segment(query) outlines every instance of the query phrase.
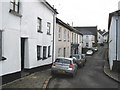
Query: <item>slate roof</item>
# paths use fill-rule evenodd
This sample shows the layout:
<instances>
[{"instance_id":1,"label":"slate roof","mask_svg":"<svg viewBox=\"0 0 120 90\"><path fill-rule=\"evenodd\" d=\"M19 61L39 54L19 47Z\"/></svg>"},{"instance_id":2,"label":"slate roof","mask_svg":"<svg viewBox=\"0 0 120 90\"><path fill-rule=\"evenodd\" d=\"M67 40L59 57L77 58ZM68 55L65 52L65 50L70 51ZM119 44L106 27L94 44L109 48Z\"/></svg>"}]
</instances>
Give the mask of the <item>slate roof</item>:
<instances>
[{"instance_id":1,"label":"slate roof","mask_svg":"<svg viewBox=\"0 0 120 90\"><path fill-rule=\"evenodd\" d=\"M57 23L63 26L69 30L79 34L82 35L84 35L76 29L69 25L65 23L61 20L57 18L56 19L56 23Z\"/></svg>"},{"instance_id":2,"label":"slate roof","mask_svg":"<svg viewBox=\"0 0 120 90\"><path fill-rule=\"evenodd\" d=\"M84 35L97 35L97 26L92 26L94 27L73 27L78 30Z\"/></svg>"}]
</instances>

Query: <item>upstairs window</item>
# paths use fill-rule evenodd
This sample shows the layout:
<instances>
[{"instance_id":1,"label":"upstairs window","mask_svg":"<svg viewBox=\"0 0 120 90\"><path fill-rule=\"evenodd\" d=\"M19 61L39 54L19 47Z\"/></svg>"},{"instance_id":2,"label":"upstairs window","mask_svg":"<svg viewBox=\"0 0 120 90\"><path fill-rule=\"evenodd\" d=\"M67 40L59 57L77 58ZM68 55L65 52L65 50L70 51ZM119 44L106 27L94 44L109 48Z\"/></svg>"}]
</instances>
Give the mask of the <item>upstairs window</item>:
<instances>
[{"instance_id":1,"label":"upstairs window","mask_svg":"<svg viewBox=\"0 0 120 90\"><path fill-rule=\"evenodd\" d=\"M70 39L70 35L68 30L68 42Z\"/></svg>"},{"instance_id":2,"label":"upstairs window","mask_svg":"<svg viewBox=\"0 0 120 90\"><path fill-rule=\"evenodd\" d=\"M11 6L10 10L11 8L11 10L16 12L19 13L19 0L11 0L10 2Z\"/></svg>"},{"instance_id":3,"label":"upstairs window","mask_svg":"<svg viewBox=\"0 0 120 90\"><path fill-rule=\"evenodd\" d=\"M51 25L48 21L47 23L47 34L50 35L50 31Z\"/></svg>"},{"instance_id":4,"label":"upstairs window","mask_svg":"<svg viewBox=\"0 0 120 90\"><path fill-rule=\"evenodd\" d=\"M58 38L58 40L61 40L61 34L62 36L61 29L63 28L59 27Z\"/></svg>"},{"instance_id":5,"label":"upstairs window","mask_svg":"<svg viewBox=\"0 0 120 90\"><path fill-rule=\"evenodd\" d=\"M66 30L64 30L64 41L66 41Z\"/></svg>"},{"instance_id":6,"label":"upstairs window","mask_svg":"<svg viewBox=\"0 0 120 90\"><path fill-rule=\"evenodd\" d=\"M42 33L42 19L38 17L37 20L37 31Z\"/></svg>"}]
</instances>

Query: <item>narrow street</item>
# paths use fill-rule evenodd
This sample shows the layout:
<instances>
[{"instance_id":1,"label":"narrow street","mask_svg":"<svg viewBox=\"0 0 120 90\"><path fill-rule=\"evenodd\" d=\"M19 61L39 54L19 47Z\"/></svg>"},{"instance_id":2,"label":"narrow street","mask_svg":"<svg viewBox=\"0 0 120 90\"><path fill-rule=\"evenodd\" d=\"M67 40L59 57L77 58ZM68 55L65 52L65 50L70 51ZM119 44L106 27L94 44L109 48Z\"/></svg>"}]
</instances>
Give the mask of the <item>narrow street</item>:
<instances>
[{"instance_id":1,"label":"narrow street","mask_svg":"<svg viewBox=\"0 0 120 90\"><path fill-rule=\"evenodd\" d=\"M78 69L77 75L73 78L65 75L57 75L53 77L53 78L50 82L48 86L48 88L118 88L118 83L111 79L108 76L107 77L103 71L104 63L104 58L105 54L106 46L102 47L100 47L98 48L98 52L97 52L92 56L87 56L87 61L85 67Z\"/></svg>"}]
</instances>

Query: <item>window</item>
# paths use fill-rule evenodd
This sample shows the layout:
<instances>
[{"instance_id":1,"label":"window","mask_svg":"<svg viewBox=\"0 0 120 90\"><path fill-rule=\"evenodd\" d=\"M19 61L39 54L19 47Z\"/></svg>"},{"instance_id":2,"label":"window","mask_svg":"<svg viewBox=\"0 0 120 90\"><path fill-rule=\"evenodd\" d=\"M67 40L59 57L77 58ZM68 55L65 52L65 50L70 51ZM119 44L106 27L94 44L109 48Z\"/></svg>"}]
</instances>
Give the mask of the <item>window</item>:
<instances>
[{"instance_id":1,"label":"window","mask_svg":"<svg viewBox=\"0 0 120 90\"><path fill-rule=\"evenodd\" d=\"M58 57L62 56L61 55L61 48L59 48L58 51Z\"/></svg>"},{"instance_id":2,"label":"window","mask_svg":"<svg viewBox=\"0 0 120 90\"><path fill-rule=\"evenodd\" d=\"M50 35L50 31L51 25L48 21L47 23L47 34Z\"/></svg>"},{"instance_id":3,"label":"window","mask_svg":"<svg viewBox=\"0 0 120 90\"><path fill-rule=\"evenodd\" d=\"M68 33L68 42L70 38L69 30Z\"/></svg>"},{"instance_id":4,"label":"window","mask_svg":"<svg viewBox=\"0 0 120 90\"><path fill-rule=\"evenodd\" d=\"M47 47L45 46L43 46L43 59L47 59Z\"/></svg>"},{"instance_id":5,"label":"window","mask_svg":"<svg viewBox=\"0 0 120 90\"><path fill-rule=\"evenodd\" d=\"M51 48L50 50L50 46L48 46L48 57L51 57L50 52Z\"/></svg>"},{"instance_id":6,"label":"window","mask_svg":"<svg viewBox=\"0 0 120 90\"><path fill-rule=\"evenodd\" d=\"M72 43L73 41L73 32L72 34Z\"/></svg>"},{"instance_id":7,"label":"window","mask_svg":"<svg viewBox=\"0 0 120 90\"><path fill-rule=\"evenodd\" d=\"M37 21L37 31L42 33L42 18L41 20L38 16Z\"/></svg>"},{"instance_id":8,"label":"window","mask_svg":"<svg viewBox=\"0 0 120 90\"><path fill-rule=\"evenodd\" d=\"M64 30L64 40L66 40L66 30Z\"/></svg>"},{"instance_id":9,"label":"window","mask_svg":"<svg viewBox=\"0 0 120 90\"><path fill-rule=\"evenodd\" d=\"M0 60L2 60L2 31L0 31Z\"/></svg>"},{"instance_id":10,"label":"window","mask_svg":"<svg viewBox=\"0 0 120 90\"><path fill-rule=\"evenodd\" d=\"M62 36L61 31L61 27L59 27L58 38L58 40L61 40L61 34Z\"/></svg>"},{"instance_id":11,"label":"window","mask_svg":"<svg viewBox=\"0 0 120 90\"><path fill-rule=\"evenodd\" d=\"M11 0L10 3L11 4L11 8L10 9L18 13L19 13L19 0Z\"/></svg>"},{"instance_id":12,"label":"window","mask_svg":"<svg viewBox=\"0 0 120 90\"><path fill-rule=\"evenodd\" d=\"M37 46L37 60L43 59L41 57L41 49L42 47L41 46Z\"/></svg>"},{"instance_id":13,"label":"window","mask_svg":"<svg viewBox=\"0 0 120 90\"><path fill-rule=\"evenodd\" d=\"M86 43L86 47L88 47L88 43Z\"/></svg>"}]
</instances>

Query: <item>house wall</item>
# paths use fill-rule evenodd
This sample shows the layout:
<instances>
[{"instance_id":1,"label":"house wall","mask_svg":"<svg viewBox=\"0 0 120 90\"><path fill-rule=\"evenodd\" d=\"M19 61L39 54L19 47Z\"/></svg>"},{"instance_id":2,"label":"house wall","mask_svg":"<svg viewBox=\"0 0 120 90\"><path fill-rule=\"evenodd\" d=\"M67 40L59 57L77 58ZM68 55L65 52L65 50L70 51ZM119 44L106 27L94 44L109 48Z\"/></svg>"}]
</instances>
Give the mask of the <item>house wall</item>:
<instances>
[{"instance_id":1,"label":"house wall","mask_svg":"<svg viewBox=\"0 0 120 90\"><path fill-rule=\"evenodd\" d=\"M104 40L102 35L98 32L97 38L98 42L99 43L103 43Z\"/></svg>"},{"instance_id":2,"label":"house wall","mask_svg":"<svg viewBox=\"0 0 120 90\"><path fill-rule=\"evenodd\" d=\"M70 37L71 37L70 33L71 33L68 29L61 25L57 23L57 25L55 33L56 36L54 37L56 38L55 45L55 52L56 50L55 54L55 58L60 57L64 57L64 49L65 47L66 49L65 55L66 54L65 56L68 57L69 57L71 52L71 48ZM61 35L60 33L61 37L59 40L59 29L61 26ZM66 29L66 40L64 40L64 32ZM68 38L68 31L69 33L69 41ZM59 51L59 47L61 49L60 52ZM59 53L59 55L57 54Z\"/></svg>"},{"instance_id":3,"label":"house wall","mask_svg":"<svg viewBox=\"0 0 120 90\"><path fill-rule=\"evenodd\" d=\"M10 13L9 14L10 7L10 3L8 2L2 2L1 5L2 3L2 8L0 4L0 10L2 13L0 15L0 19L2 16L2 21L0 23L0 29L4 30L2 32L2 56L5 56L3 57L8 58L4 61L0 61L0 66L2 66L2 70L0 70L0 76L12 73L17 72L21 70L21 66L20 51L20 17L14 15Z\"/></svg>"},{"instance_id":4,"label":"house wall","mask_svg":"<svg viewBox=\"0 0 120 90\"><path fill-rule=\"evenodd\" d=\"M48 56L48 46L52 46L51 47L51 51L50 49L51 56L52 56L53 40L53 20L54 16L53 12L44 5L42 3L38 2L22 2L21 6L22 8L21 7L23 17L22 18L21 29L22 29L21 33L21 37L26 37L27 41L26 42L28 46L26 47L28 48L26 54L25 64L25 68L29 69L32 68L45 65L52 63L52 57L50 57L47 56L47 59L44 60L40 59L42 60L37 60L37 45L38 45L42 46L42 52L41 50L42 55L40 56L43 56L43 46L46 46L47 46L47 54ZM41 33L37 32L37 17L41 18L42 20L42 32L44 33ZM50 22L51 24L51 29L50 34L52 35L47 35L47 22ZM31 10L28 9L32 8L31 9Z\"/></svg>"},{"instance_id":5,"label":"house wall","mask_svg":"<svg viewBox=\"0 0 120 90\"><path fill-rule=\"evenodd\" d=\"M5 56L3 57L8 58L4 61L0 61L0 67L2 67L2 70L0 70L0 76L1 76L14 73L16 72L20 72L21 70L21 38L25 38L25 59L24 63L25 69L29 69L49 64L53 63L52 62L52 57L46 57L48 58L44 60L37 60L37 45L38 45L42 46L42 52L43 50L43 46L46 46L47 46L47 56L48 54L48 46L51 46L50 54L52 56L53 40L53 21L55 17L52 11L49 9L38 0L37 2L22 2L22 0L19 1L21 1L20 6L20 14L22 14L22 17L16 16L9 12L10 8L10 2L2 2L2 6L0 2L0 11L2 12L2 16L0 13L0 19L2 18L2 22L0 21L0 29L3 30L2 33L2 56ZM42 29L43 33L38 33L37 30L37 17L40 17L42 20ZM52 35L47 35L47 22L50 22L51 24L51 30L50 34Z\"/></svg>"},{"instance_id":6,"label":"house wall","mask_svg":"<svg viewBox=\"0 0 120 90\"><path fill-rule=\"evenodd\" d=\"M118 43L117 48L117 57L118 55L117 60L120 60L120 46L119 48L120 44L120 16L119 18L117 17L113 16L112 19L110 28L109 33L109 58L110 68L112 71L113 61L116 60L116 18L118 18L119 22L118 20L118 26L117 37L118 35L117 40L117 45Z\"/></svg>"},{"instance_id":7,"label":"house wall","mask_svg":"<svg viewBox=\"0 0 120 90\"><path fill-rule=\"evenodd\" d=\"M93 47L93 43L95 43L95 36L93 35L83 35L83 48L92 48ZM86 46L86 43L88 43L88 46Z\"/></svg>"}]
</instances>

